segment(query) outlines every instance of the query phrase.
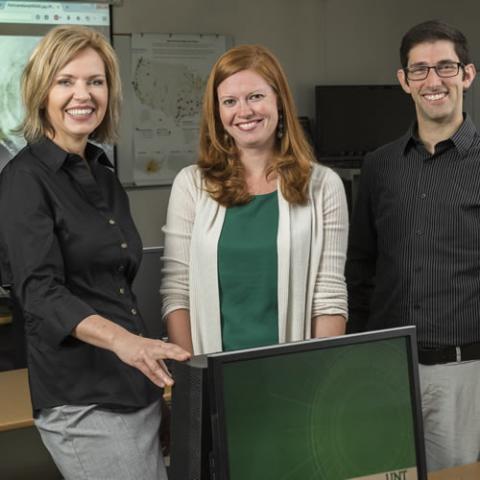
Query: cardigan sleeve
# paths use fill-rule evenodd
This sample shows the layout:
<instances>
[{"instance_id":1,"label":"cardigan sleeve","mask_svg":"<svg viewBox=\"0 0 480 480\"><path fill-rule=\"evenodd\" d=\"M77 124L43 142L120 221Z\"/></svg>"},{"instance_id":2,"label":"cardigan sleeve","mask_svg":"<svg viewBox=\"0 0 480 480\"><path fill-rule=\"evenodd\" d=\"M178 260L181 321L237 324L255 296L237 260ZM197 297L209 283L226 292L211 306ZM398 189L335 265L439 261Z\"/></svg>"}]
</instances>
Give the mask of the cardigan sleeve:
<instances>
[{"instance_id":1,"label":"cardigan sleeve","mask_svg":"<svg viewBox=\"0 0 480 480\"><path fill-rule=\"evenodd\" d=\"M325 175L321 201L322 205L322 222L323 234L322 251L314 290L312 312L312 318L319 315L340 314L347 318L348 314L347 293L344 273L348 236L348 211L345 193L342 181L336 173L328 169Z\"/></svg>"},{"instance_id":2,"label":"cardigan sleeve","mask_svg":"<svg viewBox=\"0 0 480 480\"><path fill-rule=\"evenodd\" d=\"M195 217L196 189L196 182L194 167L187 167L179 172L173 183L168 207L166 225L162 228L165 235L165 243L160 294L162 298L162 318L177 309L189 309L189 284L190 250L192 231Z\"/></svg>"}]
</instances>

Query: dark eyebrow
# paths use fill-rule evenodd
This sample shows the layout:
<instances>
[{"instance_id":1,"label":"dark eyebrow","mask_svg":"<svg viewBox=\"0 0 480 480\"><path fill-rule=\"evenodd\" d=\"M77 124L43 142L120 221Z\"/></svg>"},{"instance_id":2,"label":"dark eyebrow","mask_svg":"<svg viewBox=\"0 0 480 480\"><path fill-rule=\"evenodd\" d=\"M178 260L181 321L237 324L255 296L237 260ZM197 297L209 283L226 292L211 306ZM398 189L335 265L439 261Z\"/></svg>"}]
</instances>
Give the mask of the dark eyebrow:
<instances>
[{"instance_id":1,"label":"dark eyebrow","mask_svg":"<svg viewBox=\"0 0 480 480\"><path fill-rule=\"evenodd\" d=\"M438 65L453 63L458 63L458 61L451 59L442 59L435 64ZM421 67L428 66L430 65L426 62L418 62L408 66L408 68L417 67Z\"/></svg>"},{"instance_id":2,"label":"dark eyebrow","mask_svg":"<svg viewBox=\"0 0 480 480\"><path fill-rule=\"evenodd\" d=\"M461 62L453 60L442 60L438 62L437 65L448 64L453 63L458 64L456 63L461 63Z\"/></svg>"},{"instance_id":3,"label":"dark eyebrow","mask_svg":"<svg viewBox=\"0 0 480 480\"><path fill-rule=\"evenodd\" d=\"M426 62L418 62L407 66L407 68L417 67L428 66L428 63Z\"/></svg>"}]
</instances>

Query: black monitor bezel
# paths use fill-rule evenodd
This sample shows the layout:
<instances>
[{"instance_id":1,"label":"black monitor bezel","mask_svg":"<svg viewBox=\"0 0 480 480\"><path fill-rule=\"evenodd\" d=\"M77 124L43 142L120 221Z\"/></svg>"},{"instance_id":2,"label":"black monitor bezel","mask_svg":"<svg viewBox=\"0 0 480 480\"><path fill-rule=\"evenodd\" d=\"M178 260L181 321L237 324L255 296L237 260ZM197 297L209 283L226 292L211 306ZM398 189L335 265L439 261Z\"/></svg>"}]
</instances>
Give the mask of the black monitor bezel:
<instances>
[{"instance_id":1,"label":"black monitor bezel","mask_svg":"<svg viewBox=\"0 0 480 480\"><path fill-rule=\"evenodd\" d=\"M315 149L317 157L323 162L336 162L350 158L357 159L362 158L369 152L385 144L393 141L405 134L408 128L415 121L415 108L413 102L398 83L390 84L315 84ZM331 119L325 111L332 107L341 112L341 106L332 104L339 94L360 99L372 98L372 94L379 95L383 92L394 93L398 101L403 98L402 105L410 111L409 120L403 124L404 129L399 129L397 137L379 139L378 144L368 146L364 143L353 145L349 143L342 148L338 145L332 146L329 134L333 125L337 126L339 130L348 138L349 132L347 127L350 122L346 122L339 125L338 119ZM368 116L364 116L362 130L367 127L371 130L378 128L378 124L372 124ZM352 103L351 108L355 110L359 106ZM373 103L371 108L375 108L378 104ZM398 122L397 117L394 122Z\"/></svg>"},{"instance_id":2,"label":"black monitor bezel","mask_svg":"<svg viewBox=\"0 0 480 480\"><path fill-rule=\"evenodd\" d=\"M415 326L409 326L341 336L307 340L303 341L251 349L219 353L208 355L208 382L209 390L215 477L216 480L230 480L227 442L226 425L224 421L225 415L225 408L223 400L223 366L229 363L263 357L284 355L299 352L304 352L320 348L325 349L402 337L406 339L410 385L410 394L414 425L414 432L418 479L427 480L427 474L421 405L416 330Z\"/></svg>"}]
</instances>

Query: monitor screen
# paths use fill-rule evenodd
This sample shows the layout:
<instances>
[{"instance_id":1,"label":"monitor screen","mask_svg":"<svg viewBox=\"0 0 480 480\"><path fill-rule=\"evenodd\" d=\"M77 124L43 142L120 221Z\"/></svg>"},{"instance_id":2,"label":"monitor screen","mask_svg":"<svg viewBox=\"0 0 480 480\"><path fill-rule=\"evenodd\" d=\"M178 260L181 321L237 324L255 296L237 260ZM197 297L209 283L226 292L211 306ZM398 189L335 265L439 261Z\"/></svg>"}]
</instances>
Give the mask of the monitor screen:
<instances>
[{"instance_id":1,"label":"monitor screen","mask_svg":"<svg viewBox=\"0 0 480 480\"><path fill-rule=\"evenodd\" d=\"M322 85L315 87L316 107L316 136L317 154L320 160L324 157L361 157L381 146L398 138L405 133L415 117L414 105L409 95L405 93L399 85L342 85L328 86Z\"/></svg>"},{"instance_id":2,"label":"monitor screen","mask_svg":"<svg viewBox=\"0 0 480 480\"><path fill-rule=\"evenodd\" d=\"M43 35L54 26L66 24L78 24L90 26L102 32L107 38L111 39L110 26L110 10L108 5L104 3L82 3L66 1L0 1L0 67L0 171L11 158L24 146L25 142L22 136L15 134L12 130L18 127L23 118L23 109L20 94L20 79L23 68L35 46ZM111 157L113 152L107 148L107 153Z\"/></svg>"},{"instance_id":3,"label":"monitor screen","mask_svg":"<svg viewBox=\"0 0 480 480\"><path fill-rule=\"evenodd\" d=\"M339 480L352 479L425 479L426 475L414 327L403 328L234 352L211 355L208 359L216 477L223 480L268 479L304 480L309 479Z\"/></svg>"}]
</instances>

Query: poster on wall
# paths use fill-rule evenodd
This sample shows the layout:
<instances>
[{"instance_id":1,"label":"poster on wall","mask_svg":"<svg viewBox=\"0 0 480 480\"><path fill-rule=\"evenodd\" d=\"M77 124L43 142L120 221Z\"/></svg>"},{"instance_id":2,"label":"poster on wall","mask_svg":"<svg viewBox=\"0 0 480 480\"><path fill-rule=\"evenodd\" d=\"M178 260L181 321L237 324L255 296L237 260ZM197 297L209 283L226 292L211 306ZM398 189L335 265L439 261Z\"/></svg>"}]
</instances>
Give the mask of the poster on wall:
<instances>
[{"instance_id":1,"label":"poster on wall","mask_svg":"<svg viewBox=\"0 0 480 480\"><path fill-rule=\"evenodd\" d=\"M133 168L133 181L135 185L164 185L172 183L173 179L180 169L195 162L197 155L202 99L210 69L218 58L227 48L227 37L216 35L146 34L133 34L131 41L131 76L132 98L133 148L134 163Z\"/></svg>"}]
</instances>

